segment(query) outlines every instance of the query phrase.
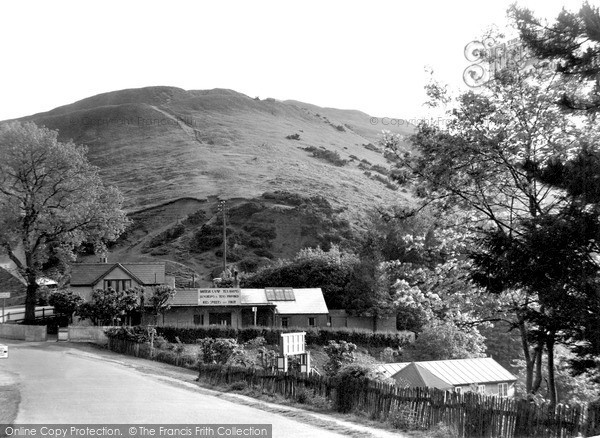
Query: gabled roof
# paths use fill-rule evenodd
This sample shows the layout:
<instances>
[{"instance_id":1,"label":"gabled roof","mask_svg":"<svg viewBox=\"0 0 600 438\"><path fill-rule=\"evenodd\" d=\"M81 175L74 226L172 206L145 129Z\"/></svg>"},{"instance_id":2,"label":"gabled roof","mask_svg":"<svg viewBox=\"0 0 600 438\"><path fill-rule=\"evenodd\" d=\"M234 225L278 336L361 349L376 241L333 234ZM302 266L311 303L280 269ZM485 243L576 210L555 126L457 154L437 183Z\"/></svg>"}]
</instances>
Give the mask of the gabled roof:
<instances>
[{"instance_id":1,"label":"gabled roof","mask_svg":"<svg viewBox=\"0 0 600 438\"><path fill-rule=\"evenodd\" d=\"M378 364L373 367L373 371L383 374L386 377L391 377L411 363L409 362L402 362L400 363L392 363Z\"/></svg>"},{"instance_id":2,"label":"gabled roof","mask_svg":"<svg viewBox=\"0 0 600 438\"><path fill-rule=\"evenodd\" d=\"M426 370L430 373L443 381L448 383L453 386L469 385L475 383L504 382L518 380L515 376L499 364L492 358L474 358L472 359L464 359L433 361L414 362L419 367ZM395 378L400 373L410 364L406 363L399 371L391 376Z\"/></svg>"},{"instance_id":3,"label":"gabled roof","mask_svg":"<svg viewBox=\"0 0 600 438\"><path fill-rule=\"evenodd\" d=\"M113 264L99 263L77 263L71 265L71 279L70 284L73 286L92 286L116 268L121 268L130 275L139 283L144 285L161 284L165 284L165 263L117 263Z\"/></svg>"},{"instance_id":4,"label":"gabled roof","mask_svg":"<svg viewBox=\"0 0 600 438\"><path fill-rule=\"evenodd\" d=\"M392 377L396 380L400 380L407 383L412 388L425 387L441 389L444 390L451 389L455 386L447 382L432 373L426 368L417 363L414 362L407 365Z\"/></svg>"}]
</instances>

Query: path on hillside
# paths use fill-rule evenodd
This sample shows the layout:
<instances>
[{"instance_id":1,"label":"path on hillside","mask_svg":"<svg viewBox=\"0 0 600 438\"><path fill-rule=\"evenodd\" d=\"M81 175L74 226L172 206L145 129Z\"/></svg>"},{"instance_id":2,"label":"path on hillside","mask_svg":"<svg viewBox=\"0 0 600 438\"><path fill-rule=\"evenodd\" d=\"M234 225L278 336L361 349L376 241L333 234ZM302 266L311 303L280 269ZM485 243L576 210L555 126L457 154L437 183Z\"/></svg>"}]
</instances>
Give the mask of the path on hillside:
<instances>
[{"instance_id":1,"label":"path on hillside","mask_svg":"<svg viewBox=\"0 0 600 438\"><path fill-rule=\"evenodd\" d=\"M273 437L323 437L358 436L401 437L397 434L370 428L332 421L327 425L327 417L288 407L265 408L265 403L248 398L226 395L197 386L193 381L197 373L159 363L123 356L89 347L51 342L43 343L30 343L0 339L0 343L9 345L9 359L0 359L0 382L5 378L17 383L21 393L21 400L15 424L101 423L192 424L273 424ZM260 409L247 405L262 405Z\"/></svg>"}]
</instances>

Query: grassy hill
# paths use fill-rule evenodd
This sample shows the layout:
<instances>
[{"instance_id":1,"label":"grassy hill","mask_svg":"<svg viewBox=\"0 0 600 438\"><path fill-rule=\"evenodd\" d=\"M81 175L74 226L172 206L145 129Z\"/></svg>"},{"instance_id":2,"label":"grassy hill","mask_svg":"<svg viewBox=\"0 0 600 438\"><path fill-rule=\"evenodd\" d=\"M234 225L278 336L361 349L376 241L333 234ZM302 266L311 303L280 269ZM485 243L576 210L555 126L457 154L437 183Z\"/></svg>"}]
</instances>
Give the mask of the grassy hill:
<instances>
[{"instance_id":1,"label":"grassy hill","mask_svg":"<svg viewBox=\"0 0 600 438\"><path fill-rule=\"evenodd\" d=\"M231 90L187 90L171 87L149 87L105 93L22 119L59 130L61 139L88 146L89 160L99 167L104 180L119 187L126 197L126 207L135 221L127 236L113 250L113 258L136 260L160 258L182 263L205 274L218 264L217 249L203 247L206 251L192 251L190 242L196 238L200 228L214 225L217 200L229 199L233 234L239 234L231 255L238 251L240 260L250 257L267 259L290 256L303 246L327 245L344 239L349 229L359 228L362 214L373 206L411 203L411 197L405 190L396 186L389 178L390 162L376 143L382 126L371 124L369 115L359 111L324 108L300 102L252 98ZM276 236L260 248L250 238L269 222L269 233ZM163 242L156 236L185 221L183 234ZM414 131L413 125L390 126L392 131L407 135ZM185 218L203 211L203 222L192 224ZM280 192L290 193L282 198L271 195ZM294 194L301 194L301 201L293 200Z\"/></svg>"},{"instance_id":2,"label":"grassy hill","mask_svg":"<svg viewBox=\"0 0 600 438\"><path fill-rule=\"evenodd\" d=\"M356 111L326 109L294 101L258 100L230 90L187 91L171 87L149 87L144 89L124 90L98 95L50 111L23 118L59 131L62 139L70 139L89 148L89 160L101 168L104 178L121 188L126 196L128 209L132 210L159 204L182 197L206 198L213 195L222 198L252 198L269 191L292 190L311 195L327 195L335 204L346 205L353 210L359 210L376 202L388 202L403 198L402 194L386 188L385 184L364 174L371 165L389 166L383 155L374 149L381 126L370 125L369 115ZM346 165L335 165L326 159L313 157L320 152L325 157L339 155L340 160L348 160ZM412 126L402 126L395 130L404 134L412 133ZM298 140L285 138L297 134Z\"/></svg>"}]
</instances>

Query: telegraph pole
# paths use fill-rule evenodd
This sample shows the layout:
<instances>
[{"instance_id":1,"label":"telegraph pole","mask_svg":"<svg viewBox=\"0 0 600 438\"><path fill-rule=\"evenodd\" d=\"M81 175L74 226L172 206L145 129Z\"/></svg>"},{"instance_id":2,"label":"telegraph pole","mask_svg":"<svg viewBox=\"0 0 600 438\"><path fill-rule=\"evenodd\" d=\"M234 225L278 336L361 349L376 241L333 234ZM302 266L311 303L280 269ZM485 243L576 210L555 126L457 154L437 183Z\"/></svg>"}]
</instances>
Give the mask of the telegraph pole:
<instances>
[{"instance_id":1,"label":"telegraph pole","mask_svg":"<svg viewBox=\"0 0 600 438\"><path fill-rule=\"evenodd\" d=\"M223 271L225 274L227 267L227 246L226 223L226 200L220 200L218 210L222 213L223 227Z\"/></svg>"}]
</instances>

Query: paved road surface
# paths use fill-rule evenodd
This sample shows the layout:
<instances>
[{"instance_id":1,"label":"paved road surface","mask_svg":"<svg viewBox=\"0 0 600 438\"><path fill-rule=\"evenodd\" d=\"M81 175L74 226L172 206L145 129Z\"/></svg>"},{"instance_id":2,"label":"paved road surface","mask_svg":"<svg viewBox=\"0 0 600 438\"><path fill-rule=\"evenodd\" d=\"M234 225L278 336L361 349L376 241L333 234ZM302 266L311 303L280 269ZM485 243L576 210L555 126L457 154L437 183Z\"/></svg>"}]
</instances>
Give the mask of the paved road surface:
<instances>
[{"instance_id":1,"label":"paved road surface","mask_svg":"<svg viewBox=\"0 0 600 438\"><path fill-rule=\"evenodd\" d=\"M231 424L273 424L273 437L338 437L342 435L274 413L228 401L194 385L191 374L187 384L173 378L147 373L119 361L120 356L71 347L67 344L47 343L26 343L18 341L0 340L9 346L9 359L0 359L0 385L16 381L20 386L21 400L15 424L101 423L190 424L226 423Z\"/></svg>"}]
</instances>

